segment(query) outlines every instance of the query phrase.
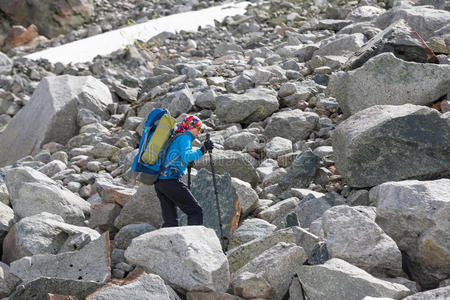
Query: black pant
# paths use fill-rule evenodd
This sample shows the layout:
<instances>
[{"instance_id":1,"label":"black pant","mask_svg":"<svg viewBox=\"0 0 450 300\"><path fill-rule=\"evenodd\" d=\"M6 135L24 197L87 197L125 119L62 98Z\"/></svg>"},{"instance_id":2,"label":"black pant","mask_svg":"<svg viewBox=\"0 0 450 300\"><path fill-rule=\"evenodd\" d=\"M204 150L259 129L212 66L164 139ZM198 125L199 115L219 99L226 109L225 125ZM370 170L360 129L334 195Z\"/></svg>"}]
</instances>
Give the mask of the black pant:
<instances>
[{"instance_id":1,"label":"black pant","mask_svg":"<svg viewBox=\"0 0 450 300\"><path fill-rule=\"evenodd\" d=\"M171 227L178 226L177 206L185 213L187 214L188 221L188 225L203 225L203 214L202 209L195 198L185 184L179 179L159 179L155 184L155 189L161 205L163 221L164 221L162 227Z\"/></svg>"}]
</instances>

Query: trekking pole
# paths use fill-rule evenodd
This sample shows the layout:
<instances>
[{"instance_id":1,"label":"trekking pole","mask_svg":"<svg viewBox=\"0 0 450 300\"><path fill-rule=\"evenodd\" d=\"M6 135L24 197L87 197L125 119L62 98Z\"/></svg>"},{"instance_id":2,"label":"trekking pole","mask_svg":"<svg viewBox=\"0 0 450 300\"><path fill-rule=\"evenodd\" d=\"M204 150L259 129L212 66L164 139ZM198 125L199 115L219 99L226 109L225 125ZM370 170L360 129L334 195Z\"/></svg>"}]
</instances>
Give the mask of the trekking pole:
<instances>
[{"instance_id":1,"label":"trekking pole","mask_svg":"<svg viewBox=\"0 0 450 300\"><path fill-rule=\"evenodd\" d=\"M213 179L214 190L215 194L216 204L218 213L219 221L219 226L221 238L221 241L222 249L225 250L225 244L222 226L221 215L221 214L218 195L217 184L215 175L213 159L212 154L212 150L209 150L210 165ZM210 135L208 132L206 135L206 141L210 141Z\"/></svg>"},{"instance_id":2,"label":"trekking pole","mask_svg":"<svg viewBox=\"0 0 450 300\"><path fill-rule=\"evenodd\" d=\"M191 169L193 164L194 163L190 162L188 164L188 188L190 191L191 181Z\"/></svg>"}]
</instances>

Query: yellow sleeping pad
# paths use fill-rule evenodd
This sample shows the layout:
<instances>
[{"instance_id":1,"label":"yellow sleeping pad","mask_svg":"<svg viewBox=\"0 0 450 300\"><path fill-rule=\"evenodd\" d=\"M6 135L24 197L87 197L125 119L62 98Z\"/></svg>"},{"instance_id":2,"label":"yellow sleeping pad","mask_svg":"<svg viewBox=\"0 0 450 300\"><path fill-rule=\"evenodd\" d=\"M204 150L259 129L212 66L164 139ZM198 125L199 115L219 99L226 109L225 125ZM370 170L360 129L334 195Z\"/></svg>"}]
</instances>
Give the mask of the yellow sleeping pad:
<instances>
[{"instance_id":1,"label":"yellow sleeping pad","mask_svg":"<svg viewBox=\"0 0 450 300\"><path fill-rule=\"evenodd\" d=\"M165 113L161 118L150 140L144 153L143 152L142 160L147 164L151 165L156 163L159 155L163 149L166 142L169 138L171 134L176 123L176 119L169 115Z\"/></svg>"}]
</instances>

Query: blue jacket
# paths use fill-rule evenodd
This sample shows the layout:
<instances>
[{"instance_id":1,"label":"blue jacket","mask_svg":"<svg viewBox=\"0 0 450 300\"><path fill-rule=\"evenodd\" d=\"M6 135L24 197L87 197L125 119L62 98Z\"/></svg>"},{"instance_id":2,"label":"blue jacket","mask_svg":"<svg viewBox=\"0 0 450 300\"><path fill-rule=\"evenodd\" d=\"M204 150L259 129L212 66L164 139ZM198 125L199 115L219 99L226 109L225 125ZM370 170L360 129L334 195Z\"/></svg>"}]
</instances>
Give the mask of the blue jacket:
<instances>
[{"instance_id":1,"label":"blue jacket","mask_svg":"<svg viewBox=\"0 0 450 300\"><path fill-rule=\"evenodd\" d=\"M192 143L195 138L195 136L191 133L187 131L185 133L175 138L169 147L167 151L164 166L170 165L165 169L163 170L159 176L160 179L177 179L181 177L185 174L187 167L188 163L199 159L203 154L201 150L192 151Z\"/></svg>"}]
</instances>

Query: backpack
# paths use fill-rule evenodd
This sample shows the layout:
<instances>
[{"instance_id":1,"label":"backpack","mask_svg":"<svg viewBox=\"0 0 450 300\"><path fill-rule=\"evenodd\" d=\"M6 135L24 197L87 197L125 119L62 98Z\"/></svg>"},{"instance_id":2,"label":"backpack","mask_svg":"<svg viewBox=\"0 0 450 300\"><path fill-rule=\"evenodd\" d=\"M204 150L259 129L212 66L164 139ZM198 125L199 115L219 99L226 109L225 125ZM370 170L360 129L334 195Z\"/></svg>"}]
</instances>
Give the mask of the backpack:
<instances>
[{"instance_id":1,"label":"backpack","mask_svg":"<svg viewBox=\"0 0 450 300\"><path fill-rule=\"evenodd\" d=\"M178 135L173 134L176 119L172 117L166 109L157 108L150 113L147 118L139 145L139 150L133 161L131 168L134 171L139 173L138 178L142 183L150 185L154 184L156 182L161 171L168 167L173 161L166 165L164 165L165 159L165 155L171 143Z\"/></svg>"}]
</instances>

